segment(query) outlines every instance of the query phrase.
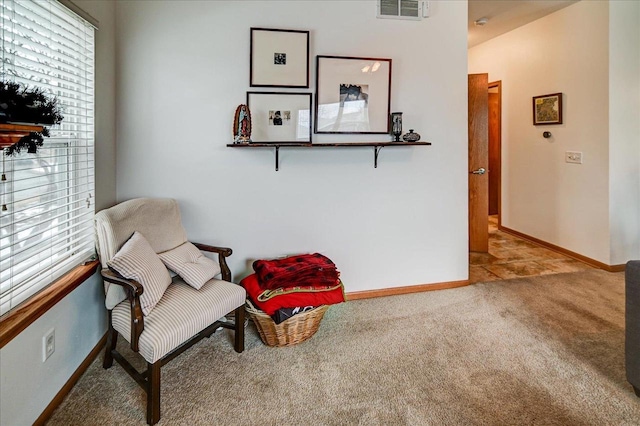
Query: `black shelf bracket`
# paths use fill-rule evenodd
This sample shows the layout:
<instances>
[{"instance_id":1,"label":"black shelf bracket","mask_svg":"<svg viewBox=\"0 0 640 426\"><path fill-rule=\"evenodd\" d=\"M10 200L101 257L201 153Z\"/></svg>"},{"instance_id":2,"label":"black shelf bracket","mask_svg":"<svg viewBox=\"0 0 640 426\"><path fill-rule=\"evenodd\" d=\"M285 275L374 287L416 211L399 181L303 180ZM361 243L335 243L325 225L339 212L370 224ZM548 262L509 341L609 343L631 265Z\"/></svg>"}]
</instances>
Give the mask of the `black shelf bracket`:
<instances>
[{"instance_id":1,"label":"black shelf bracket","mask_svg":"<svg viewBox=\"0 0 640 426\"><path fill-rule=\"evenodd\" d=\"M378 157L380 150L384 147L382 146L374 146L374 168L377 168L378 162Z\"/></svg>"},{"instance_id":2,"label":"black shelf bracket","mask_svg":"<svg viewBox=\"0 0 640 426\"><path fill-rule=\"evenodd\" d=\"M278 145L276 145L275 148L275 171L278 171L279 169L279 150L280 146Z\"/></svg>"}]
</instances>

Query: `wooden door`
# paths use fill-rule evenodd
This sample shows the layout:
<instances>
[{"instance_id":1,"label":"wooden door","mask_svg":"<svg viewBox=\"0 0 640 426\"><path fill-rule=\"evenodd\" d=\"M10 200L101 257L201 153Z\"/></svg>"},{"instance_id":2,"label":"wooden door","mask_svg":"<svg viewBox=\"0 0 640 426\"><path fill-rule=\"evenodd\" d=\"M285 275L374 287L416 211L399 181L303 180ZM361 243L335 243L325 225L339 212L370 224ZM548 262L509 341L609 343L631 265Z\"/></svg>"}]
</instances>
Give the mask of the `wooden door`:
<instances>
[{"instance_id":1,"label":"wooden door","mask_svg":"<svg viewBox=\"0 0 640 426\"><path fill-rule=\"evenodd\" d=\"M499 82L489 84L488 105L488 117L489 157L488 161L489 169L489 215L495 215L499 214L499 201L500 193L499 189L501 164L500 148L501 144L500 135L501 120Z\"/></svg>"},{"instance_id":2,"label":"wooden door","mask_svg":"<svg viewBox=\"0 0 640 426\"><path fill-rule=\"evenodd\" d=\"M469 250L476 252L488 252L488 117L488 74L469 74L468 79L468 128L469 140L468 145L469 171Z\"/></svg>"}]
</instances>

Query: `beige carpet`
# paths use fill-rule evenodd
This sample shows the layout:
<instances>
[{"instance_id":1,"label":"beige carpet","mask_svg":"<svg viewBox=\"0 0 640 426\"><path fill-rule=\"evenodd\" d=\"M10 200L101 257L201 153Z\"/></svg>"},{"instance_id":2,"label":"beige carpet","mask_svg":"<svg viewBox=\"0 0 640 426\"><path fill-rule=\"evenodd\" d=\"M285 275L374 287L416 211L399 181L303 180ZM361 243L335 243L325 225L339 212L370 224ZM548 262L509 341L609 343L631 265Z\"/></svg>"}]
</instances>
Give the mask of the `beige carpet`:
<instances>
[{"instance_id":1,"label":"beige carpet","mask_svg":"<svg viewBox=\"0 0 640 426\"><path fill-rule=\"evenodd\" d=\"M351 302L330 308L316 336L303 344L287 348L264 347L251 323L247 330L246 351L240 355L233 352L227 330L211 336L162 368L162 425L475 425L535 424L540 425L640 425L640 400L626 381L624 370L624 275L592 270L479 284L462 288ZM102 369L100 358L94 362L50 420L49 425L90 424L145 424L145 395L117 364L109 370Z\"/></svg>"}]
</instances>

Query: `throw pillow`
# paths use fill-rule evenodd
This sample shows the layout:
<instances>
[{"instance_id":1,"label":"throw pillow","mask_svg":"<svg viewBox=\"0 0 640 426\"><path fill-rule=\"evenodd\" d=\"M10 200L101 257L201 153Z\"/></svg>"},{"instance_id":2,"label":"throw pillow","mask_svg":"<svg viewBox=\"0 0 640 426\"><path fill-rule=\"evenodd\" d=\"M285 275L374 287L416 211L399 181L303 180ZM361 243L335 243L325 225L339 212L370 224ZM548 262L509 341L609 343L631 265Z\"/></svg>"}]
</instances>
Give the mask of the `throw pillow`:
<instances>
[{"instance_id":1,"label":"throw pillow","mask_svg":"<svg viewBox=\"0 0 640 426\"><path fill-rule=\"evenodd\" d=\"M203 255L199 249L189 242L186 242L181 245L171 250L159 254L160 258L168 268L175 272L188 284L198 290L209 280L221 272L220 265L211 259Z\"/></svg>"},{"instance_id":2,"label":"throw pillow","mask_svg":"<svg viewBox=\"0 0 640 426\"><path fill-rule=\"evenodd\" d=\"M144 290L140 298L140 303L143 314L148 315L161 298L167 288L171 283L171 278L167 269L143 235L136 231L130 238L107 264L112 269L127 279L134 280L141 284Z\"/></svg>"}]
</instances>

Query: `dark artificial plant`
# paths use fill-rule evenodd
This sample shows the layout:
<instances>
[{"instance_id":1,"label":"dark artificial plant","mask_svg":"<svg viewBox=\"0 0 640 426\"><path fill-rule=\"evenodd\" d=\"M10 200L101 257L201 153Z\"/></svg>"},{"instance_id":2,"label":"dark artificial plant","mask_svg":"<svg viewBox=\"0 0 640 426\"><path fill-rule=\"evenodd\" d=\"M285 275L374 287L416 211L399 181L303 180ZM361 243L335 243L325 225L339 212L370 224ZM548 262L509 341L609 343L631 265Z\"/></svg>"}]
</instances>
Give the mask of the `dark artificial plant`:
<instances>
[{"instance_id":1,"label":"dark artificial plant","mask_svg":"<svg viewBox=\"0 0 640 426\"><path fill-rule=\"evenodd\" d=\"M24 84L6 81L0 81L0 123L25 123L41 125L52 125L59 124L63 119L61 108L56 97L46 93L44 89L37 87L30 88ZM21 152L25 147L29 153L36 153L38 147L43 146L43 137L49 137L49 129L44 126L41 132L32 132L13 145L5 149L6 155L10 156Z\"/></svg>"}]
</instances>

